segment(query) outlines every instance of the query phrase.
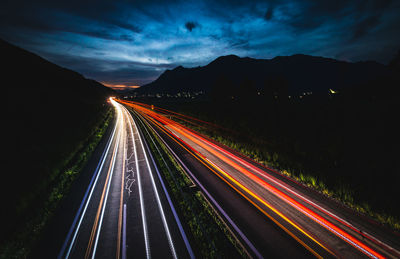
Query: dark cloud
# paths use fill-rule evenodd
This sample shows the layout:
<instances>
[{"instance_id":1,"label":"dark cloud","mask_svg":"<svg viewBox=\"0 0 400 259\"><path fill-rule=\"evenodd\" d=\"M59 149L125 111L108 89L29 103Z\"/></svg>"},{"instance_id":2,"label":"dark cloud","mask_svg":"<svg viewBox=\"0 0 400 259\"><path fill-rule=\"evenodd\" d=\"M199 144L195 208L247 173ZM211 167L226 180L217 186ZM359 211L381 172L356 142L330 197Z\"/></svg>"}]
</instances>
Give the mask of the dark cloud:
<instances>
[{"instance_id":1,"label":"dark cloud","mask_svg":"<svg viewBox=\"0 0 400 259\"><path fill-rule=\"evenodd\" d=\"M348 19L349 21L353 20L353 23L349 22L348 27L349 31L354 31L355 35L362 34L367 31L363 31L364 27L367 30L377 24L382 14L392 5L393 1L391 0L342 0L330 1L310 0L288 1L283 0L279 1L274 1L274 6L281 6L287 3L295 3L300 12L292 12L292 10L283 8L284 14L288 17L285 22L299 32L303 31L312 30L318 28L322 25L328 23L338 23L342 20ZM268 8L266 15L267 15L269 10Z\"/></svg>"},{"instance_id":2,"label":"dark cloud","mask_svg":"<svg viewBox=\"0 0 400 259\"><path fill-rule=\"evenodd\" d=\"M264 17L266 21L267 20L268 21L272 19L273 15L273 9L271 5L270 7L268 7Z\"/></svg>"},{"instance_id":3,"label":"dark cloud","mask_svg":"<svg viewBox=\"0 0 400 259\"><path fill-rule=\"evenodd\" d=\"M371 0L369 1L365 1L354 7L355 11L354 16L356 21L352 25L352 29L353 35L352 33L351 41L358 40L366 35L381 23L382 17L385 13L385 11L389 8L392 3L392 0Z\"/></svg>"},{"instance_id":4,"label":"dark cloud","mask_svg":"<svg viewBox=\"0 0 400 259\"><path fill-rule=\"evenodd\" d=\"M379 24L379 17L378 15L375 15L368 17L363 20L354 26L353 35L352 39L355 40L356 40L362 37L368 33L368 31L375 27L375 26Z\"/></svg>"},{"instance_id":5,"label":"dark cloud","mask_svg":"<svg viewBox=\"0 0 400 259\"><path fill-rule=\"evenodd\" d=\"M243 0L207 0L195 1L173 0L169 1L155 0L89 0L85 1L71 0L23 0L7 1L0 10L0 37L22 47L35 51L54 62L72 69L99 80L110 82L118 78L124 82L144 82L156 77L166 69L182 64L195 66L207 63L219 55L227 54L246 55L261 58L300 53L338 57L351 61L374 59L384 62L388 61L400 44L400 16L394 13L400 13L400 2L392 0Z\"/></svg>"},{"instance_id":6,"label":"dark cloud","mask_svg":"<svg viewBox=\"0 0 400 259\"><path fill-rule=\"evenodd\" d=\"M119 37L120 40L124 41L133 42L134 40L135 39L131 36L126 34L121 34Z\"/></svg>"},{"instance_id":7,"label":"dark cloud","mask_svg":"<svg viewBox=\"0 0 400 259\"><path fill-rule=\"evenodd\" d=\"M196 22L189 21L185 23L185 27L188 31L192 32L191 31L198 26Z\"/></svg>"}]
</instances>

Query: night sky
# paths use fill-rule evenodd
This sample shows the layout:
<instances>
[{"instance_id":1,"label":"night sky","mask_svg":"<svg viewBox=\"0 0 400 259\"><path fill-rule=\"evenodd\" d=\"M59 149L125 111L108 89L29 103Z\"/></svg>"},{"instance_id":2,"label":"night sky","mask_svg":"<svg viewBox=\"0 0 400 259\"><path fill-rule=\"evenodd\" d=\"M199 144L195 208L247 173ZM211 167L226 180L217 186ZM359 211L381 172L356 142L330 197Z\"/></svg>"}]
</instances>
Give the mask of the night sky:
<instances>
[{"instance_id":1,"label":"night sky","mask_svg":"<svg viewBox=\"0 0 400 259\"><path fill-rule=\"evenodd\" d=\"M257 58L271 58L281 55L290 55L300 53L334 58L349 61L374 60L387 64L400 48L400 0L338 0L334 1L314 0L224 1L107 1L101 0L93 1L60 0L50 1L15 0L8 3L2 2L0 12L0 37L12 43L35 53L57 64L74 70L88 77L109 85L133 86L145 84L155 79L166 69L170 69L180 65L191 67L207 64L218 56L232 54Z\"/></svg>"}]
</instances>

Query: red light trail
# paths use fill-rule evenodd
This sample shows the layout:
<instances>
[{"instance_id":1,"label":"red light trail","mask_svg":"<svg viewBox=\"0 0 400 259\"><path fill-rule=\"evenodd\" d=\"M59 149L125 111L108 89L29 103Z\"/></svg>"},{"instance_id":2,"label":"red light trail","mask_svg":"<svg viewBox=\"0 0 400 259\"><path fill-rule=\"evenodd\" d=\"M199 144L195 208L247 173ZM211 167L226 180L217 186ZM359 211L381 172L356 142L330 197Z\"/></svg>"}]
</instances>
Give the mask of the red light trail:
<instances>
[{"instance_id":1,"label":"red light trail","mask_svg":"<svg viewBox=\"0 0 400 259\"><path fill-rule=\"evenodd\" d=\"M180 136L186 138L213 155L228 165L240 172L249 179L261 186L277 197L297 210L321 226L368 256L374 258L383 258L385 257L347 232L326 219L320 215L261 178L264 177L276 184L281 188L307 203L319 211L357 232L359 231L333 214L284 185L282 182L251 164L238 156L207 140L194 131L189 129L170 119L152 110L149 105L135 102L120 101L120 102L134 108L147 118L154 122L190 147ZM247 193L274 211L296 228L315 242L327 250L330 251L308 233L296 223L284 216L282 212L278 211L270 205L267 201L250 189L246 187L242 179L237 179L217 165L195 149L191 148L198 155L204 158L210 164L226 177ZM178 114L164 109L154 107L154 110L170 113Z\"/></svg>"}]
</instances>

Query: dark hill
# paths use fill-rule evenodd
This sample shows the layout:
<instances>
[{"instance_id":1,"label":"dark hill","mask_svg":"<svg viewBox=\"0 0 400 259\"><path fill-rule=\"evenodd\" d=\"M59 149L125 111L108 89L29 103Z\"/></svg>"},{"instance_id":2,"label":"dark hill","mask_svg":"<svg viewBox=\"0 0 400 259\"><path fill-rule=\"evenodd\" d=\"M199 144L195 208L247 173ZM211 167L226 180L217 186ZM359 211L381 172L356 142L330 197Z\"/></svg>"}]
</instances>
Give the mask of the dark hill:
<instances>
[{"instance_id":1,"label":"dark hill","mask_svg":"<svg viewBox=\"0 0 400 259\"><path fill-rule=\"evenodd\" d=\"M199 125L194 128L250 157L260 160L275 168L289 171L297 177L301 178L306 175L323 182L336 197L348 204L359 204L368 214L382 213L379 220L394 225L400 217L399 197L400 167L398 161L398 148L400 141L400 130L397 120L400 107L399 97L400 75L400 53L386 66L373 62L348 63L331 59L301 55L286 57L279 57L269 60L261 60L232 56L220 57L204 67L187 69L181 67L164 73L158 80L146 86L140 91L180 91L188 89L205 89L219 96L237 94L238 98L229 99L215 98L200 98L196 100L180 98L143 98L145 102L222 126L221 128ZM286 86L289 95L294 92L309 91L327 93L329 88L339 90L339 94L308 96L304 98L264 98L254 94L258 87L265 94L284 91Z\"/></svg>"},{"instance_id":2,"label":"dark hill","mask_svg":"<svg viewBox=\"0 0 400 259\"><path fill-rule=\"evenodd\" d=\"M5 162L1 174L2 179L0 185L1 193L2 215L0 240L2 241L14 231L16 226L22 226L26 218L41 202L52 179L57 178L57 172L72 153L77 149L78 145L88 137L94 126L104 115L108 109L106 103L107 97L114 92L95 81L86 79L81 75L73 71L55 65L34 54L0 40L1 68L2 99L5 106L2 124L4 130L2 146L6 154L4 158Z\"/></svg>"},{"instance_id":3,"label":"dark hill","mask_svg":"<svg viewBox=\"0 0 400 259\"><path fill-rule=\"evenodd\" d=\"M7 94L7 100L12 100L11 105L15 102L14 98L27 98L32 101L34 97L43 100L50 99L67 100L70 102L82 102L86 103L96 101L103 97L108 95L114 91L93 80L86 79L81 75L74 71L63 68L48 61L32 53L10 44L0 39L1 59L3 70L2 80ZM49 102L50 100L44 101Z\"/></svg>"},{"instance_id":4,"label":"dark hill","mask_svg":"<svg viewBox=\"0 0 400 259\"><path fill-rule=\"evenodd\" d=\"M388 73L387 67L373 61L352 63L326 58L298 54L291 56L279 56L272 59L263 59L243 58L233 55L219 57L206 66L193 68L184 68L180 66L172 70L167 70L155 81L141 87L138 91L148 93L174 93L184 91L203 91L213 94L239 95L243 92L256 92L260 91L265 94L284 94L295 95L303 92L328 93L329 89L339 90L348 87L364 83Z\"/></svg>"}]
</instances>

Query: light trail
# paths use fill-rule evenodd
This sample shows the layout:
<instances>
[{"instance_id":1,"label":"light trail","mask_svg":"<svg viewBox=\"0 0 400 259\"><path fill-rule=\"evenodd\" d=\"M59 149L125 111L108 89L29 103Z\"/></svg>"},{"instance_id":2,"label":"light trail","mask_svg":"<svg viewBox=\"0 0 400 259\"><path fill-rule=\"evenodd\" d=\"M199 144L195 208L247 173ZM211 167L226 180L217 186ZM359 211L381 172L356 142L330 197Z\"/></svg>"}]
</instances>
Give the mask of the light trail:
<instances>
[{"instance_id":1,"label":"light trail","mask_svg":"<svg viewBox=\"0 0 400 259\"><path fill-rule=\"evenodd\" d=\"M148 169L151 181L155 194L158 206L160 212L162 217L162 221L166 232L172 255L175 258L177 258L176 250L175 249L170 232L168 225L162 205L160 199L156 185L154 179L152 170L150 166L144 146L140 135L138 131L138 136L144 155ZM136 129L138 129L138 128L134 120L132 119ZM127 112L125 108L124 108L126 113Z\"/></svg>"},{"instance_id":2,"label":"light trail","mask_svg":"<svg viewBox=\"0 0 400 259\"><path fill-rule=\"evenodd\" d=\"M222 128L222 127L216 124L212 123L196 118L169 110L154 106L153 109L161 112L175 115L179 117L180 117L180 119L184 118L188 119L187 122L191 122L188 120L192 120L218 128ZM131 101L125 101L126 103L130 103L142 106L147 108L152 109L152 106L147 104ZM198 123L197 125L199 125Z\"/></svg>"},{"instance_id":3,"label":"light trail","mask_svg":"<svg viewBox=\"0 0 400 259\"><path fill-rule=\"evenodd\" d=\"M167 199L176 221L181 235L184 241L186 247L189 254L190 258L195 258L195 256L183 227L178 215L176 211L171 198L168 192L163 179L162 178L160 173L157 167L155 166L156 171L160 182L164 191L165 196L166 195ZM151 136L146 127L143 128L145 128L146 132L151 139L152 143L153 143L165 164L167 166L165 161L161 154L161 153L156 144L154 140ZM153 157L147 144L146 144L148 152L150 153L148 153L154 165L156 165L156 163ZM140 120L143 126L144 126L143 121Z\"/></svg>"},{"instance_id":4,"label":"light trail","mask_svg":"<svg viewBox=\"0 0 400 259\"><path fill-rule=\"evenodd\" d=\"M235 155L224 149L220 146L210 141L205 137L201 136L193 130L184 126L179 125L190 133L195 137L216 149L227 156L231 158L250 169L254 171L259 175L266 178L297 197L303 201L326 215L339 222L353 231L359 234L368 239L374 243L382 246L391 251L395 254L400 257L400 251L379 240L372 235L366 232L362 232L349 222L335 214L324 208L297 192L293 190L278 179L273 177L264 171L259 168L248 162L244 159L239 156ZM285 176L285 178L297 184L299 184L291 179ZM159 108L164 111L174 113L165 109ZM258 163L257 163L268 170L272 170ZM158 110L158 107L153 109ZM193 117L187 116L189 118Z\"/></svg>"},{"instance_id":5,"label":"light trail","mask_svg":"<svg viewBox=\"0 0 400 259\"><path fill-rule=\"evenodd\" d=\"M127 205L124 201L125 173L128 154L134 164L132 170L137 178L137 184L134 189L138 194L135 202L130 203L142 219L132 223L141 230L131 236L137 241L139 235L139 239L144 238L143 257L152 258L152 251L155 256L170 254L171 258L179 258L172 237L172 231L178 230L183 232L184 240L191 258L194 258L194 254L175 211L168 193L155 164L154 165L161 183L166 199L170 203L172 212L164 209L161 200L163 192L159 192L153 173L154 169L151 167L149 158L150 154L145 148L146 141L142 139L138 126L127 109L112 98L108 101L113 105L116 112L116 120L111 134L104 149L95 171L85 192L81 203L57 258L81 257L94 259L112 253L118 259L127 257L127 236L131 232L127 230L127 224L130 220L127 210ZM165 242L162 250L153 250L150 238L154 238L154 244ZM174 225L168 226L168 220L172 214L175 218L178 226ZM164 226L157 228L147 225L158 222ZM104 242L113 242L111 251L109 245L104 246ZM146 209L150 210L150 214L146 216ZM178 245L184 245L180 239ZM143 229L139 228L141 222ZM129 155L127 149L129 145ZM83 225L88 226L83 229Z\"/></svg>"},{"instance_id":6,"label":"light trail","mask_svg":"<svg viewBox=\"0 0 400 259\"><path fill-rule=\"evenodd\" d=\"M125 205L123 205L124 189L125 170L126 154L127 150L126 149L126 143L124 140L123 144L123 148L122 167L121 188L120 189L120 199L118 223L118 228L117 247L116 258L118 259L120 258L121 250L123 251L127 248L124 246L121 247L121 235L122 227L123 227L127 226L123 224L123 212ZM126 132L124 129L124 135L126 138Z\"/></svg>"},{"instance_id":7,"label":"light trail","mask_svg":"<svg viewBox=\"0 0 400 259\"><path fill-rule=\"evenodd\" d=\"M258 258L262 258L262 256L252 243L245 235L229 216L222 208L218 203L211 195L207 190L199 181L183 162L175 153L170 147L161 137L157 132L153 130L161 140L163 143L167 148L185 169L190 175L191 177L202 190L203 192L214 205L218 210L228 221L235 230L245 242L252 251L256 256ZM183 146L181 146L185 149L190 153L193 154ZM181 145L178 141L177 144ZM159 129L163 130L162 128ZM197 158L196 156L193 157Z\"/></svg>"},{"instance_id":8,"label":"light trail","mask_svg":"<svg viewBox=\"0 0 400 259\"><path fill-rule=\"evenodd\" d=\"M122 259L126 259L126 204L124 204L123 207L123 224L122 241Z\"/></svg>"},{"instance_id":9,"label":"light trail","mask_svg":"<svg viewBox=\"0 0 400 259\"><path fill-rule=\"evenodd\" d=\"M218 173L217 173L220 169L215 167L209 160L192 148L185 142L181 140L188 148L187 148L180 143L174 138L180 138L172 133L167 132L160 124L150 118L149 119L151 120L165 133L169 136L179 145L200 162L212 171L216 175L225 182L237 192L251 203L265 215L273 221L297 241L318 258L322 258L320 255L307 245L298 238L291 232L277 221L264 210L256 204L244 194ZM202 190L224 216L254 253L256 254L258 258L262 257L254 246L220 206L212 196L208 192L188 168L176 154L172 150L165 141L163 141L165 145L169 148L169 150L181 164L190 175L195 180L196 184L200 186ZM311 239L330 253L333 254L332 252L317 241L307 233L287 218L285 217L274 208L267 203L265 201L264 204L271 208L273 212L278 212L278 215L282 217L300 231ZM258 196L252 193L249 189L245 188L245 191L249 192L253 196L257 199L263 201ZM224 174L227 174L223 171L220 171ZM213 170L214 167L217 171ZM155 133L159 136L157 132ZM171 137L173 135L176 137Z\"/></svg>"},{"instance_id":10,"label":"light trail","mask_svg":"<svg viewBox=\"0 0 400 259\"><path fill-rule=\"evenodd\" d=\"M232 154L232 153L228 152L219 146L209 141L204 138L198 138L200 139L209 145L218 150L227 156L233 159L242 164L248 168L254 171L259 175L266 178L280 187L286 191L294 195L303 201L321 212L326 214L326 215L331 217L352 230L353 231L363 236L368 238L372 241L386 247L387 249L391 250L399 255L400 255L397 250L378 240L374 237L367 233L363 233L355 227L349 222L338 216L314 202L297 192L293 190L278 179L271 176L257 167L248 162L241 158ZM191 133L196 134L192 130L188 129Z\"/></svg>"},{"instance_id":11,"label":"light trail","mask_svg":"<svg viewBox=\"0 0 400 259\"><path fill-rule=\"evenodd\" d=\"M307 216L312 219L344 240L364 253L372 257L383 258L382 256L357 240L350 235L335 226L328 221L324 219L320 216L299 203L287 195L261 179L256 177L252 173L235 163L211 149L210 150L209 146L200 141L199 142L200 137L192 137L184 131L174 125L169 125L177 131L194 142L208 151L219 158L226 163L247 176L251 179L267 189L274 194L279 198L294 207ZM231 174L231 179L234 179Z\"/></svg>"},{"instance_id":12,"label":"light trail","mask_svg":"<svg viewBox=\"0 0 400 259\"><path fill-rule=\"evenodd\" d=\"M191 141L209 152L248 177L248 178L262 186L268 190L283 201L290 205L326 229L370 257L377 258L383 258L383 256L355 238L351 235L308 208L298 202L286 194L270 184L256 176L251 172L242 166L255 170L249 167L249 165L245 163L237 157L231 158L235 155L230 154L228 159L224 150L224 155L220 154L221 149L216 147L198 135L194 135L193 131L189 131L177 123L161 115L138 105L126 103L127 104L160 122L164 124L164 129L167 124L171 128ZM230 177L237 182L238 181L231 176ZM168 130L177 137L177 135ZM275 184L279 184L275 180ZM295 194L298 198L300 196ZM259 174L258 170L255 171ZM215 149L219 151L218 153Z\"/></svg>"},{"instance_id":13,"label":"light trail","mask_svg":"<svg viewBox=\"0 0 400 259\"><path fill-rule=\"evenodd\" d=\"M150 248L149 241L147 225L145 209L143 199L143 194L141 180L138 162L137 155L135 140L134 133L133 134L132 124L130 121L132 119L129 119L129 125L132 140L135 159L136 170L138 181L139 198L141 211L142 220L142 224L143 228L145 245L146 254L146 258L151 258Z\"/></svg>"},{"instance_id":14,"label":"light trail","mask_svg":"<svg viewBox=\"0 0 400 259\"><path fill-rule=\"evenodd\" d=\"M88 246L86 251L85 258L89 257L91 252L91 248L94 240L94 243L92 255L92 259L95 257L99 237L104 216L104 212L106 207L107 202L111 183L114 172L114 167L119 145L121 139L121 135L123 119L122 112L117 103L113 100L110 101L117 107L118 113L118 117L120 120L116 123L119 124L119 131L116 144L114 150L106 180L101 197L100 203L98 209L96 216L95 221L93 225L92 232L90 237Z\"/></svg>"},{"instance_id":15,"label":"light trail","mask_svg":"<svg viewBox=\"0 0 400 259\"><path fill-rule=\"evenodd\" d=\"M211 149L207 147L212 146L216 149L216 146L197 135L198 136L193 136L193 133L189 136L187 131L182 130L175 125L169 125L183 135L187 137L197 144L216 156L239 171L245 174L250 178L274 193L278 197L295 207L302 212L327 229L334 233L338 236L369 256L374 257L380 258L382 256L376 252L354 238L350 235L335 226L321 217L319 215L308 209L290 197L285 194L266 182L259 178L253 178L254 174L247 170L243 170L243 168L234 163L215 152ZM229 155L232 158L237 161L240 161L240 158ZM207 144L201 144L200 139L203 143L205 142ZM225 155L228 152L222 151ZM290 191L294 194L298 194L292 191ZM218 151L222 150L218 147ZM279 183L278 182L274 180L275 183ZM301 197L300 194L296 196Z\"/></svg>"},{"instance_id":16,"label":"light trail","mask_svg":"<svg viewBox=\"0 0 400 259\"><path fill-rule=\"evenodd\" d=\"M99 162L93 175L90 183L86 191L83 199L78 210L76 215L65 240L62 248L58 256L58 259L61 259L64 255L67 244L71 236L73 229L75 228L74 233L66 254L64 258L69 258L70 254L75 243L76 238L87 210L88 205L92 197L92 195L105 162L108 153L114 138L117 127L117 123L116 123L110 138ZM79 221L77 226L78 227L74 228L77 222L79 216ZM117 109L115 105L115 109ZM83 207L83 212L82 210Z\"/></svg>"},{"instance_id":17,"label":"light trail","mask_svg":"<svg viewBox=\"0 0 400 259\"><path fill-rule=\"evenodd\" d=\"M98 242L101 230L103 220L104 216L104 212L106 207L110 188L112 179L114 174L115 161L118 150L119 144L120 144L121 132L119 135L119 139L117 143L116 148L117 151L114 156L111 163L111 174L108 181L107 185L106 194L104 198L104 204L101 211L100 217L100 221L96 234L96 236L93 251L92 255L92 259L94 259L96 254Z\"/></svg>"}]
</instances>

